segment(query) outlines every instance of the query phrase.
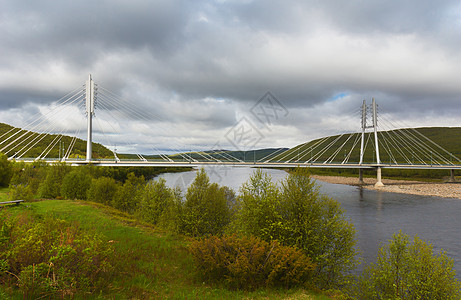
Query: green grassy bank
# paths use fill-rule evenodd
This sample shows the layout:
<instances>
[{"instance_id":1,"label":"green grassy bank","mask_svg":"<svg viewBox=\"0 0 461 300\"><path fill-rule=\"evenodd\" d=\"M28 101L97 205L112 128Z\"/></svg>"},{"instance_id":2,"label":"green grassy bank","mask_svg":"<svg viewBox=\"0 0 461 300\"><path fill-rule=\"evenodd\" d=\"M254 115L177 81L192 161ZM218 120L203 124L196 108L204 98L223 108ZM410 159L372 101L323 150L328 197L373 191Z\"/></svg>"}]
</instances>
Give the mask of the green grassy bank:
<instances>
[{"instance_id":1,"label":"green grassy bank","mask_svg":"<svg viewBox=\"0 0 461 300\"><path fill-rule=\"evenodd\" d=\"M58 200L45 200L34 202L27 202L17 206L9 206L0 208L13 214L19 214L30 212L39 217L51 216L55 218L77 223L83 230L94 231L104 236L113 247L115 256L113 257L114 273L111 285L103 295L75 295L77 299L170 299L331 299L325 296L318 295L304 289L286 290L263 289L251 292L228 290L219 286L212 286L199 281L193 266L192 258L187 249L190 239L181 235L168 233L150 225L140 222L129 215L109 207L94 203L82 201ZM24 299L22 295L13 287L0 286L0 299ZM0 199L6 198L7 189L1 189L0 194Z\"/></svg>"}]
</instances>

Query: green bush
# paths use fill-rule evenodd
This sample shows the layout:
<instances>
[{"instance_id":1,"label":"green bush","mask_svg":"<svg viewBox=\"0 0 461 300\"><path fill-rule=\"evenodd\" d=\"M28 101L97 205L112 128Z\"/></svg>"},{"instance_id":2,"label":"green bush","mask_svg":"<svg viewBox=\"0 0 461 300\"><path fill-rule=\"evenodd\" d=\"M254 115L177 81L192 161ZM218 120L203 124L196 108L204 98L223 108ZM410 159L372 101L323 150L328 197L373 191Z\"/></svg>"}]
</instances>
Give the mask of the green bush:
<instances>
[{"instance_id":1,"label":"green bush","mask_svg":"<svg viewBox=\"0 0 461 300\"><path fill-rule=\"evenodd\" d=\"M303 254L303 252L293 247L285 246L280 245L276 240L269 243L255 237L238 237L235 235L219 237L213 236L205 239L194 241L189 248L192 254L199 273L203 275L205 279L215 282L222 282L230 288L247 289L253 289L261 287L275 287L279 286L288 288L293 286L305 284L311 277L315 266L308 257Z\"/></svg>"},{"instance_id":2,"label":"green bush","mask_svg":"<svg viewBox=\"0 0 461 300\"><path fill-rule=\"evenodd\" d=\"M453 268L453 260L446 256L445 252L440 252L438 255L433 253L432 245L416 237L411 243L408 236L401 233L394 234L393 238L388 245L380 248L376 263L369 265L363 272L358 281L354 296L360 299L461 299L461 284L456 278L455 270Z\"/></svg>"},{"instance_id":3,"label":"green bush","mask_svg":"<svg viewBox=\"0 0 461 300\"><path fill-rule=\"evenodd\" d=\"M316 283L323 288L341 285L349 280L349 276L343 276L351 273L357 265L355 258L357 253L355 246L356 242L356 234L353 224L348 222L339 202L325 195L319 193L318 187L310 177L306 168L296 168L282 183L280 197L283 199L281 209L283 213L283 228L281 235L277 237L283 244L296 246L304 251L317 264L316 275Z\"/></svg>"},{"instance_id":4,"label":"green bush","mask_svg":"<svg viewBox=\"0 0 461 300\"><path fill-rule=\"evenodd\" d=\"M39 161L31 164L26 164L23 162L13 162L13 174L12 178L10 182L10 199L15 200L19 199L28 200L34 198L37 193L41 181L45 178L46 174L47 167L44 163Z\"/></svg>"},{"instance_id":5,"label":"green bush","mask_svg":"<svg viewBox=\"0 0 461 300\"><path fill-rule=\"evenodd\" d=\"M87 193L90 188L91 184L91 179L90 175L84 170L79 167L66 174L62 181L61 190L61 195L67 199L75 199L86 200L87 196Z\"/></svg>"},{"instance_id":6,"label":"green bush","mask_svg":"<svg viewBox=\"0 0 461 300\"><path fill-rule=\"evenodd\" d=\"M109 206L112 202L116 191L118 186L115 180L111 178L105 177L101 177L92 180L90 189L88 191L87 200L101 203Z\"/></svg>"},{"instance_id":7,"label":"green bush","mask_svg":"<svg viewBox=\"0 0 461 300\"><path fill-rule=\"evenodd\" d=\"M14 185L10 186L10 191L8 197L9 201L18 200L24 200L26 201L31 200L35 197L32 191L31 185L23 184L16 184L18 185Z\"/></svg>"},{"instance_id":8,"label":"green bush","mask_svg":"<svg viewBox=\"0 0 461 300\"><path fill-rule=\"evenodd\" d=\"M283 219L281 208L281 199L278 187L272 182L271 177L260 170L256 170L247 182L242 185L238 199L237 209L235 221L232 226L238 231L246 235L251 235L256 236L266 241L270 241L279 237L282 233Z\"/></svg>"},{"instance_id":9,"label":"green bush","mask_svg":"<svg viewBox=\"0 0 461 300\"><path fill-rule=\"evenodd\" d=\"M146 184L144 188L141 192L139 205L137 215L144 221L154 224L158 224L165 212L166 212L174 205L176 200L179 196L177 192L173 189L166 186L166 182L164 179L160 179L149 184Z\"/></svg>"},{"instance_id":10,"label":"green bush","mask_svg":"<svg viewBox=\"0 0 461 300\"><path fill-rule=\"evenodd\" d=\"M118 188L115 194L112 202L112 206L120 210L130 213L134 213L137 209L139 202L139 197L142 189L143 189L146 182L143 176L137 178L134 173L129 173L127 179L123 185Z\"/></svg>"},{"instance_id":11,"label":"green bush","mask_svg":"<svg viewBox=\"0 0 461 300\"><path fill-rule=\"evenodd\" d=\"M71 171L71 167L63 163L59 163L51 166L40 166L46 170L46 175L45 180L41 181L38 189L38 193L40 198L46 198L50 199L53 198L57 198L61 196L61 188L62 182L66 174Z\"/></svg>"},{"instance_id":12,"label":"green bush","mask_svg":"<svg viewBox=\"0 0 461 300\"><path fill-rule=\"evenodd\" d=\"M64 297L104 290L109 285L113 268L111 262L113 251L109 244L103 236L82 231L77 224L47 217L40 219L29 213L23 213L16 217L3 213L1 216L0 229L0 282L12 287L17 286L23 295L27 298L51 297L56 296Z\"/></svg>"},{"instance_id":13,"label":"green bush","mask_svg":"<svg viewBox=\"0 0 461 300\"><path fill-rule=\"evenodd\" d=\"M215 183L211 184L205 170L201 169L197 174L195 180L187 190L185 200L182 211L180 228L181 232L193 236L199 236L221 234L224 230L225 226L229 224L230 220L230 211L227 198L227 190Z\"/></svg>"},{"instance_id":14,"label":"green bush","mask_svg":"<svg viewBox=\"0 0 461 300\"><path fill-rule=\"evenodd\" d=\"M8 157L4 154L0 152L0 187L8 186L12 177L13 172L13 168L12 164L9 160L8 162Z\"/></svg>"},{"instance_id":15,"label":"green bush","mask_svg":"<svg viewBox=\"0 0 461 300\"><path fill-rule=\"evenodd\" d=\"M323 288L338 287L348 282L350 273L356 267L355 230L352 224L347 221L345 215L338 202L319 193L318 188L310 178L308 172L303 168L297 168L283 181L281 186L277 186L272 182L270 177L259 170L242 186L239 197L239 208L232 229L238 232L257 236L266 241L277 240L284 245L295 246L303 251L316 264L315 277L314 281L318 287Z\"/></svg>"}]
</instances>

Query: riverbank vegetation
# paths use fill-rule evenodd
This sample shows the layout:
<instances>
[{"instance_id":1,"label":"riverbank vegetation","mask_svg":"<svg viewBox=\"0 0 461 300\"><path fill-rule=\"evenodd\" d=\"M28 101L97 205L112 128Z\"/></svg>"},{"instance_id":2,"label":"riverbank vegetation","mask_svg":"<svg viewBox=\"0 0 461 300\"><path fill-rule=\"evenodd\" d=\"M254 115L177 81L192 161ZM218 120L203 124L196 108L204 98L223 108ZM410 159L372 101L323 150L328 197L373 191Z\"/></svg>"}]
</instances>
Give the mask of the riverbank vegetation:
<instances>
[{"instance_id":1,"label":"riverbank vegetation","mask_svg":"<svg viewBox=\"0 0 461 300\"><path fill-rule=\"evenodd\" d=\"M456 275L453 266L453 260L448 257L443 251L437 254L433 253L433 248L431 244L416 237L411 242L408 235L400 233L394 235L387 245L381 247L379 251L376 263L369 264L365 269L362 275L358 278L357 283L354 287L354 295L359 299L461 299L461 286L459 281L454 279Z\"/></svg>"},{"instance_id":2,"label":"riverbank vegetation","mask_svg":"<svg viewBox=\"0 0 461 300\"><path fill-rule=\"evenodd\" d=\"M91 166L74 168L61 164L50 166L39 163L27 165L12 162L8 199L26 199L30 202L2 210L0 220L0 297L93 297L150 299L155 298L311 298L326 299L326 296L317 296L311 291L322 291L335 298L366 297L358 292L359 287L373 286L377 272L369 271L361 280L351 274L356 266L355 228L347 220L338 202L320 193L305 169L296 169L278 186L262 170L257 170L238 192L211 182L203 169L198 171L195 179L185 193L167 186L164 180L148 181L143 174L128 173ZM444 259L444 267L435 273L459 289L459 283L455 278L449 258ZM417 254L404 256L407 264L412 265ZM380 268L393 267L393 261L386 261ZM434 254L428 252L423 260L428 261ZM426 264L431 271L431 264Z\"/></svg>"}]
</instances>

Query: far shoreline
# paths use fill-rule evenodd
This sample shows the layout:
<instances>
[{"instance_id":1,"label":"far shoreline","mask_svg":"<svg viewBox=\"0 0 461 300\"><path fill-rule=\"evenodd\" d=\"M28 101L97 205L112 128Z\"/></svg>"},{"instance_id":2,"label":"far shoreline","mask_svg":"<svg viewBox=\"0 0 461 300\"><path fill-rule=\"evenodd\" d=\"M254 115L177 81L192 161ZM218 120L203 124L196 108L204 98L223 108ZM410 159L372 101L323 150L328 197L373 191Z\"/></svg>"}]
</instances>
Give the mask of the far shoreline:
<instances>
[{"instance_id":1,"label":"far shoreline","mask_svg":"<svg viewBox=\"0 0 461 300\"><path fill-rule=\"evenodd\" d=\"M397 180L389 179L383 179L382 181L384 185L383 187L375 187L376 179L374 178L364 178L364 184L360 184L358 177L327 176L317 175L310 175L313 179L330 183L356 186L360 186L366 189L388 192L425 196L432 196L444 198L450 198L461 199L461 183L438 183L418 181Z\"/></svg>"}]
</instances>

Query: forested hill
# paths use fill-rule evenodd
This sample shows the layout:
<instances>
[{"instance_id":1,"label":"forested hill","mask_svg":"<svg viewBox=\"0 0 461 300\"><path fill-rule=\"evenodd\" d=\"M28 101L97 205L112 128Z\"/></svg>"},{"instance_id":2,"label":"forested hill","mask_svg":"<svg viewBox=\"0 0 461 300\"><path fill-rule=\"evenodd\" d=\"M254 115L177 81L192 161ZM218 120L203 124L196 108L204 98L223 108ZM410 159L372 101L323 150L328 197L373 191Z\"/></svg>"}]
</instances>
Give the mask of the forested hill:
<instances>
[{"instance_id":1,"label":"forested hill","mask_svg":"<svg viewBox=\"0 0 461 300\"><path fill-rule=\"evenodd\" d=\"M378 139L380 150L381 162L386 163L392 160L387 149L391 149L395 158L398 162L404 162L404 155L409 159L416 160L417 150L423 148L422 144L427 145L434 149L434 152L443 153L448 160L456 160L450 157L451 154L461 159L461 127L425 127L423 128L417 128L399 129L388 131L378 132ZM313 157L313 161L322 162L333 156L335 157L334 162L341 162L345 157L350 156L348 162L358 162L360 154L360 133L354 133L352 134L336 135L310 141L296 146L285 152L274 157L274 161L278 160L283 161L291 160L308 161ZM367 132L365 138L369 142L364 157L364 162L374 162L374 144L373 133ZM435 146L432 142L445 149L448 153ZM431 159L429 154L425 159ZM333 154L340 149L340 151L335 154Z\"/></svg>"},{"instance_id":2,"label":"forested hill","mask_svg":"<svg viewBox=\"0 0 461 300\"><path fill-rule=\"evenodd\" d=\"M41 136L37 138L38 134L33 132L29 132L20 140L25 142L15 141L15 140L27 131L23 130L18 133L16 133L22 129L13 127L7 124L0 123L0 149L5 148L2 152L6 152L10 149L13 149L7 154L10 156L16 153L22 153L21 149L26 149L31 146L31 149L21 157L37 157L51 144L59 140L51 150L47 157L55 158L62 157L62 153L67 150L72 141L73 137L69 136L59 136L52 134L47 135L41 139ZM102 145L97 143L93 143L93 158L106 158L113 157L113 152ZM86 156L86 141L80 139L76 139L75 144L72 151L71 158L75 158L79 157L82 158ZM61 149L61 155L59 155L60 147ZM29 146L25 146L30 142L31 142ZM5 147L11 143L11 146ZM32 146L36 142L38 142L33 146Z\"/></svg>"},{"instance_id":3,"label":"forested hill","mask_svg":"<svg viewBox=\"0 0 461 300\"><path fill-rule=\"evenodd\" d=\"M224 160L222 161L231 160L239 160L249 162L254 162L268 159L276 153L281 153L284 151L288 150L288 148L265 148L267 149L248 150L244 151L226 150L218 150L199 152L190 152L178 154L170 155L169 157L174 160L180 158L182 154L185 154L193 159L202 160L204 156L212 157L218 160Z\"/></svg>"}]
</instances>

